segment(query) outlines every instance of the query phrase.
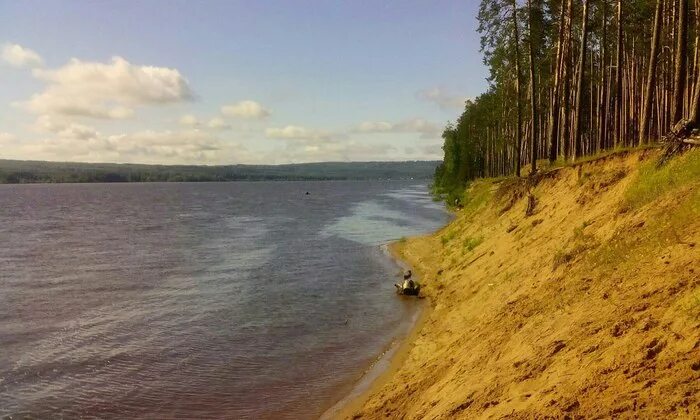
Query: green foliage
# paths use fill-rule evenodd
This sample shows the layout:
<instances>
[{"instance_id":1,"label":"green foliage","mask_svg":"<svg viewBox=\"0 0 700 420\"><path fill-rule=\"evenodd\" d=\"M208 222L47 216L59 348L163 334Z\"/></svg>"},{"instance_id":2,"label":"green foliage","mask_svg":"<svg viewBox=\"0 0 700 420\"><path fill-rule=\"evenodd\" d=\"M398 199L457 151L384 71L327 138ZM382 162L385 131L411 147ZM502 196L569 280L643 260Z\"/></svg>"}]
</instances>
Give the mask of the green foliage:
<instances>
[{"instance_id":1,"label":"green foliage","mask_svg":"<svg viewBox=\"0 0 700 420\"><path fill-rule=\"evenodd\" d=\"M481 180L471 184L469 189L464 193L463 204L463 211L467 214L474 214L487 203L488 203L492 196L492 183L488 180Z\"/></svg>"},{"instance_id":2,"label":"green foliage","mask_svg":"<svg viewBox=\"0 0 700 420\"><path fill-rule=\"evenodd\" d=\"M468 237L464 240L463 245L463 253L471 252L472 251L484 241L483 235L478 237Z\"/></svg>"},{"instance_id":3,"label":"green foliage","mask_svg":"<svg viewBox=\"0 0 700 420\"><path fill-rule=\"evenodd\" d=\"M451 207L458 207L463 205L465 193L464 187L457 187L448 191L445 196L445 200L447 204Z\"/></svg>"},{"instance_id":4,"label":"green foliage","mask_svg":"<svg viewBox=\"0 0 700 420\"><path fill-rule=\"evenodd\" d=\"M441 242L443 246L445 246L451 241L455 238L456 234L457 233L453 231L449 231L451 232L447 233L441 237Z\"/></svg>"},{"instance_id":5,"label":"green foliage","mask_svg":"<svg viewBox=\"0 0 700 420\"><path fill-rule=\"evenodd\" d=\"M665 213L663 218L649 217L643 230L637 235L615 235L613 239L605 243L592 254L590 261L595 266L607 267L612 270L620 264L643 258L648 258L649 253L672 244L677 244L679 240L679 235L683 232L687 225L700 218L700 189L696 189L686 196L680 197L680 201L672 211ZM630 253L630 249L635 249L634 253Z\"/></svg>"},{"instance_id":6,"label":"green foliage","mask_svg":"<svg viewBox=\"0 0 700 420\"><path fill-rule=\"evenodd\" d=\"M660 168L656 168L655 162L649 162L641 167L639 173L625 192L625 204L631 208L638 208L675 189L692 183L696 183L700 182L700 149L696 149L688 152L684 155L677 158Z\"/></svg>"},{"instance_id":7,"label":"green foliage","mask_svg":"<svg viewBox=\"0 0 700 420\"><path fill-rule=\"evenodd\" d=\"M460 118L447 125L442 135L444 156L443 163L435 172L435 185L443 195L464 187L471 181L482 177L511 176L515 174L516 156L522 154L520 164L537 159L539 168L548 165L552 167L576 164L609 154L618 143L622 147L637 146L638 120L626 116L623 122L625 139L614 141L613 109L605 110L605 120L600 120L600 98L591 95L595 88L600 89L604 82L610 96L623 89L611 82L617 38L616 0L590 0L587 50L592 61L582 70L582 100L580 133L584 154L593 156L575 156L571 149L576 91L579 46L582 30L582 1L572 1L571 20L560 18L565 0L533 0L529 2L508 0L481 0L477 17L483 60L489 71L487 91L466 103ZM631 57L623 61L622 72L628 72L632 63L646 62L651 41L650 23L653 19L656 0L624 0L623 5L623 51ZM533 72L538 83L535 94L540 129L537 155L530 156L529 143L533 141L530 106L522 106L522 128L517 123L516 63L524 76L528 75L530 49L533 55ZM565 40L566 71L559 80L560 98L559 108L552 115L563 114L554 133L559 147L550 165L546 137L549 130L556 59L560 30ZM660 59L665 68L672 68L673 44L672 30L666 30ZM518 85L521 99L529 103L527 76ZM658 132L659 116L655 115L650 123L654 133ZM519 129L524 143L518 154L516 147ZM517 46L514 37L515 27L522 35ZM572 22L568 35L564 30L566 21ZM689 40L697 30L691 27ZM600 69L609 69L604 77ZM519 46L520 58L514 53Z\"/></svg>"},{"instance_id":8,"label":"green foliage","mask_svg":"<svg viewBox=\"0 0 700 420\"><path fill-rule=\"evenodd\" d=\"M581 241L582 240L586 240L587 236L584 232L585 228L591 225L593 223L589 221L585 221L581 224L582 225L575 228L574 229L574 235L573 239Z\"/></svg>"}]
</instances>

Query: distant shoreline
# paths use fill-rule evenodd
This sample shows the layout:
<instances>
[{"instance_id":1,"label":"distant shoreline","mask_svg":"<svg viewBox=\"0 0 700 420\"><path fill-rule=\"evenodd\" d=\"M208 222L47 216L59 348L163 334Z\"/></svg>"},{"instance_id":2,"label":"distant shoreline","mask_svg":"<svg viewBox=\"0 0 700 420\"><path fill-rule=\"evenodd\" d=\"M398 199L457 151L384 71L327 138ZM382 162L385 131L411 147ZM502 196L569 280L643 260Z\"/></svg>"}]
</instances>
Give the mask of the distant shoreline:
<instances>
[{"instance_id":1,"label":"distant shoreline","mask_svg":"<svg viewBox=\"0 0 700 420\"><path fill-rule=\"evenodd\" d=\"M162 182L227 182L250 181L325 181L348 180L431 180L438 165L439 161L371 162L329 162L276 165L237 165L215 166L124 164L4 160L0 159L0 184L73 183L139 183Z\"/></svg>"},{"instance_id":2,"label":"distant shoreline","mask_svg":"<svg viewBox=\"0 0 700 420\"><path fill-rule=\"evenodd\" d=\"M345 178L320 179L310 178L308 179L247 179L233 180L211 181L138 181L116 182L95 181L93 182L24 182L18 183L4 182L0 182L0 185L8 186L33 185L91 185L128 184L212 184L235 183L258 183L273 182L288 183L311 182L386 182L409 181L427 182L430 179L415 178L374 179L372 178L361 179Z\"/></svg>"}]
</instances>

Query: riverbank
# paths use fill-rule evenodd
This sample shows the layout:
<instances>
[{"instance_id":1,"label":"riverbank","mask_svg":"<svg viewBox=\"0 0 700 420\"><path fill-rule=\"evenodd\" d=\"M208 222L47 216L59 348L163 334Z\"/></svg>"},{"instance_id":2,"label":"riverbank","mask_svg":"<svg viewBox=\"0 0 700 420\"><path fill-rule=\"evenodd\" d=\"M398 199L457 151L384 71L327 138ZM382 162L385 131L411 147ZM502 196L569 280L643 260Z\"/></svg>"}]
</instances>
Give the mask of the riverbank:
<instances>
[{"instance_id":1,"label":"riverbank","mask_svg":"<svg viewBox=\"0 0 700 420\"><path fill-rule=\"evenodd\" d=\"M659 417L700 415L700 266L700 151L691 151L660 171L654 170L655 151L624 153L550 172L529 186L514 180L485 180L471 185L464 208L450 225L433 235L409 239L395 245L395 252L421 274L423 289L433 309L405 344L406 350L394 368L338 416L349 418L463 418L552 416L556 417L637 416Z\"/></svg>"}]
</instances>

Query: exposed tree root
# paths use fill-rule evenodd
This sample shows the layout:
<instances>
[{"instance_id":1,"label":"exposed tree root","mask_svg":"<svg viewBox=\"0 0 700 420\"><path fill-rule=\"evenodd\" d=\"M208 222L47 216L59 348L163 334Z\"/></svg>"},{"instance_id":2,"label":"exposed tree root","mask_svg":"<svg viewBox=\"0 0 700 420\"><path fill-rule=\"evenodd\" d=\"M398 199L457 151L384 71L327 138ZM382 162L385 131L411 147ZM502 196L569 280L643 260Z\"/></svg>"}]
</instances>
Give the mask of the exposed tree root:
<instances>
[{"instance_id":1,"label":"exposed tree root","mask_svg":"<svg viewBox=\"0 0 700 420\"><path fill-rule=\"evenodd\" d=\"M666 163L674 156L683 152L684 149L696 145L700 145L700 141L689 138L697 131L697 123L687 119L681 119L663 139L664 146L664 150L657 163L657 167L661 167Z\"/></svg>"}]
</instances>

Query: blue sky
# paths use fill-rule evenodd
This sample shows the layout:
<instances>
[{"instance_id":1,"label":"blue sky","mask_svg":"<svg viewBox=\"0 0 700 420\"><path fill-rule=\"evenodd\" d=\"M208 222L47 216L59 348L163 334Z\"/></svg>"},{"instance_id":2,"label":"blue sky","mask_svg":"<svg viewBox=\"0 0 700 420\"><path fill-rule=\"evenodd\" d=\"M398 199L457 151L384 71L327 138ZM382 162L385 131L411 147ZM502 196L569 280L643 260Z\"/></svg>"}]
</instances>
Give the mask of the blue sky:
<instances>
[{"instance_id":1,"label":"blue sky","mask_svg":"<svg viewBox=\"0 0 700 420\"><path fill-rule=\"evenodd\" d=\"M487 72L481 61L476 23L477 1L329 1L172 1L40 1L0 1L0 76L5 82L0 92L0 158L112 162L216 164L237 163L277 163L318 161L440 159L441 128L459 115L463 101L484 91Z\"/></svg>"}]
</instances>

